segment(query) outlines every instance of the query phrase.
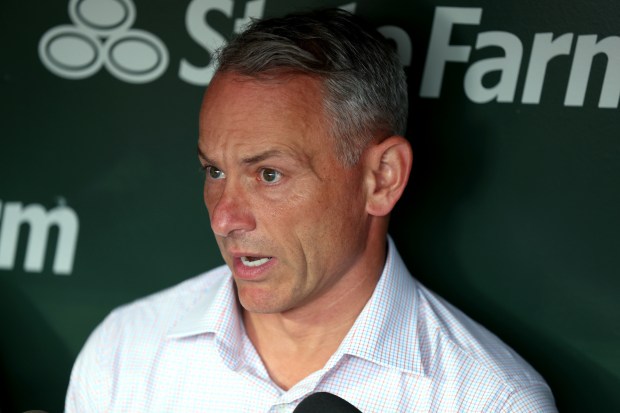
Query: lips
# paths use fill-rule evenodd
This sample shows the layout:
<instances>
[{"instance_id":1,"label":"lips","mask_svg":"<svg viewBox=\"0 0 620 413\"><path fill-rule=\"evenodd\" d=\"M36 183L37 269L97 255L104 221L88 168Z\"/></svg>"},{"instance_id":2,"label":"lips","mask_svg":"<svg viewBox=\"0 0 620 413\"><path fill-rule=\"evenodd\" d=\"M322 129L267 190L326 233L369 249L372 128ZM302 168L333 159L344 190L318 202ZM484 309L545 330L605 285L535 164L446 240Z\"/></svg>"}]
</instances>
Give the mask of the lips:
<instances>
[{"instance_id":1,"label":"lips","mask_svg":"<svg viewBox=\"0 0 620 413\"><path fill-rule=\"evenodd\" d=\"M232 254L232 263L233 275L237 281L261 281L270 274L272 269L277 263L278 259L275 256L261 255L254 252L237 252Z\"/></svg>"},{"instance_id":2,"label":"lips","mask_svg":"<svg viewBox=\"0 0 620 413\"><path fill-rule=\"evenodd\" d=\"M265 257L245 256L241 256L240 259L241 263L246 267L258 267L265 264L270 261L273 257Z\"/></svg>"}]
</instances>

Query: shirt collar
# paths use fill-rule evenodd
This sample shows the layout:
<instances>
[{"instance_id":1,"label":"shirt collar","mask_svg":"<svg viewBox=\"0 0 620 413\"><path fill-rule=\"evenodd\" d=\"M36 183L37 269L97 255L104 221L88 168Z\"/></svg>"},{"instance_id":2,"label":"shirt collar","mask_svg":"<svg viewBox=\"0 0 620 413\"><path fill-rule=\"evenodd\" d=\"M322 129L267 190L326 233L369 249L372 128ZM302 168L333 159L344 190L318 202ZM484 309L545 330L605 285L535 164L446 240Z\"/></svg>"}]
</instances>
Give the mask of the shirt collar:
<instances>
[{"instance_id":1,"label":"shirt collar","mask_svg":"<svg viewBox=\"0 0 620 413\"><path fill-rule=\"evenodd\" d=\"M423 374L422 360L416 323L416 308L418 304L416 299L415 282L403 262L391 238L388 235L388 248L385 266L374 292L330 362L337 362L344 353L381 365L417 374ZM204 293L194 306L170 331L167 337L171 339L178 339L206 333L215 334L216 339L222 346L223 358L230 361L230 367L235 369L240 365L244 330L231 274L229 270L227 276L220 278Z\"/></svg>"},{"instance_id":2,"label":"shirt collar","mask_svg":"<svg viewBox=\"0 0 620 413\"><path fill-rule=\"evenodd\" d=\"M236 370L241 364L242 359L241 355L244 331L242 319L238 305L232 275L227 267L225 274L211 285L208 289L204 290L200 297L190 311L183 316L176 325L174 325L167 335L167 339L181 339L202 334L214 334L223 359L231 369Z\"/></svg>"},{"instance_id":3,"label":"shirt collar","mask_svg":"<svg viewBox=\"0 0 620 413\"><path fill-rule=\"evenodd\" d=\"M384 268L378 283L373 294L342 343L337 353L352 355L383 366L394 368L414 374L424 374L416 320L418 300L416 298L416 284L401 258L391 238L388 235L388 251Z\"/></svg>"}]
</instances>

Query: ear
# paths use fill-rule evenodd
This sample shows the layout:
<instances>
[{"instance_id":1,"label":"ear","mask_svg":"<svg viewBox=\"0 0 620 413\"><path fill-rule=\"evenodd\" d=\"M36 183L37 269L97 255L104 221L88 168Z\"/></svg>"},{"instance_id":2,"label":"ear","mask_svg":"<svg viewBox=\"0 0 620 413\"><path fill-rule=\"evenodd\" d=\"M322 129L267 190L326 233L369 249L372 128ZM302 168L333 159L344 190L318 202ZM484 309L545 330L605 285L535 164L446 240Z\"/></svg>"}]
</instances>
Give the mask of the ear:
<instances>
[{"instance_id":1,"label":"ear","mask_svg":"<svg viewBox=\"0 0 620 413\"><path fill-rule=\"evenodd\" d=\"M402 136L391 136L377 144L369 146L365 158L365 174L367 189L366 212L374 216L384 216L389 214L402 194L407 184L412 164L413 156L411 147L408 141Z\"/></svg>"}]
</instances>

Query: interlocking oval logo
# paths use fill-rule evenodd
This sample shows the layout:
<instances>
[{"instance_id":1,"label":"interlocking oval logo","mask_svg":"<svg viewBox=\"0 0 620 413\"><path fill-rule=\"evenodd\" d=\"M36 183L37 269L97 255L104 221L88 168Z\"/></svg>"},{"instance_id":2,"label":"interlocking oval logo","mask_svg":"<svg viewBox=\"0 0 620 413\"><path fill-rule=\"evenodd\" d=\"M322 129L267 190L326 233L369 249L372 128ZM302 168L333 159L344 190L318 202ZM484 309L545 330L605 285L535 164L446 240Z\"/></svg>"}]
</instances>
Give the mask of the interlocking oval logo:
<instances>
[{"instance_id":1,"label":"interlocking oval logo","mask_svg":"<svg viewBox=\"0 0 620 413\"><path fill-rule=\"evenodd\" d=\"M108 36L117 33L123 32L130 28L135 21L136 13L135 7L131 0L70 0L69 7L69 14L72 21L81 28L88 31L92 31L102 36Z\"/></svg>"},{"instance_id":2,"label":"interlocking oval logo","mask_svg":"<svg viewBox=\"0 0 620 413\"><path fill-rule=\"evenodd\" d=\"M134 83L139 83L153 80L159 77L165 70L168 64L168 55L165 46L159 39L147 32L134 29L116 36L109 38L104 45L105 55L106 56L105 65L108 71L118 78L127 82Z\"/></svg>"},{"instance_id":3,"label":"interlocking oval logo","mask_svg":"<svg viewBox=\"0 0 620 413\"><path fill-rule=\"evenodd\" d=\"M56 75L71 79L79 79L91 76L99 70L103 62L102 53L100 42L96 37L73 26L66 25L53 28L44 34L39 44L39 55L45 66Z\"/></svg>"},{"instance_id":4,"label":"interlocking oval logo","mask_svg":"<svg viewBox=\"0 0 620 413\"><path fill-rule=\"evenodd\" d=\"M69 79L82 79L93 75L103 66L115 77L128 83L144 83L152 81L161 76L167 67L169 61L167 48L159 38L149 32L131 28L136 16L135 6L131 0L69 0L69 15L74 26L68 25L57 26L47 31L42 37L39 43L39 55L42 62L50 71L58 76Z\"/></svg>"}]
</instances>

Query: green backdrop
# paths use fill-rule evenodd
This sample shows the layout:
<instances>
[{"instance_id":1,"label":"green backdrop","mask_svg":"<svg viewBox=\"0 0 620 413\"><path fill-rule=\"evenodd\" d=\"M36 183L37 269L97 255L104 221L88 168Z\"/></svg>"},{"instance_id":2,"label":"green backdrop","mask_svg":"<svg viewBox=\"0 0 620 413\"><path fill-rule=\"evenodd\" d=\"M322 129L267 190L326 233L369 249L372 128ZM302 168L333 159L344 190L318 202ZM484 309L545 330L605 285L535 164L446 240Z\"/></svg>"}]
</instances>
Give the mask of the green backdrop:
<instances>
[{"instance_id":1,"label":"green backdrop","mask_svg":"<svg viewBox=\"0 0 620 413\"><path fill-rule=\"evenodd\" d=\"M61 412L73 360L90 332L113 307L174 284L221 263L202 201L200 168L196 158L197 114L203 90L211 75L211 52L251 17L270 16L317 6L342 6L370 20L396 44L409 78L411 104L408 136L415 150L415 163L411 182L393 217L391 233L415 276L491 329L522 354L547 378L562 412L620 412L620 247L619 243L620 169L620 4L611 0L469 0L362 0L358 1L190 0L4 0L0 20L2 42L0 104L0 412L21 412L33 409Z\"/></svg>"}]
</instances>

